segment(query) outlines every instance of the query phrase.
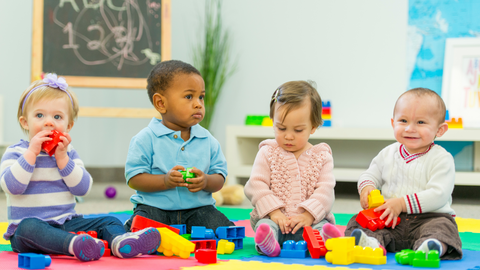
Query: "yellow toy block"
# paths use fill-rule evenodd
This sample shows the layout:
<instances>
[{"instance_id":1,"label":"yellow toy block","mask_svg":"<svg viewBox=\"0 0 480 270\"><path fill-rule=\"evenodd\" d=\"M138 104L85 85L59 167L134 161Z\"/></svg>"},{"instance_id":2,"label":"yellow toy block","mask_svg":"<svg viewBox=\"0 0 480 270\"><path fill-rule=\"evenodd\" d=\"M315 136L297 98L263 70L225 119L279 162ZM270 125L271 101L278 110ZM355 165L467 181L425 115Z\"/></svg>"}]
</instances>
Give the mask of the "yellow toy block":
<instances>
[{"instance_id":1,"label":"yellow toy block","mask_svg":"<svg viewBox=\"0 0 480 270\"><path fill-rule=\"evenodd\" d=\"M376 190L372 190L368 196L368 209L375 208L382 205L385 201L379 190L375 189Z\"/></svg>"},{"instance_id":2,"label":"yellow toy block","mask_svg":"<svg viewBox=\"0 0 480 270\"><path fill-rule=\"evenodd\" d=\"M326 261L333 264L347 265L351 264L355 262L354 248L355 242L355 237L340 237L336 238L328 239L325 244L326 249L330 251L325 254Z\"/></svg>"},{"instance_id":3,"label":"yellow toy block","mask_svg":"<svg viewBox=\"0 0 480 270\"><path fill-rule=\"evenodd\" d=\"M235 245L233 242L229 242L229 241L225 239L220 239L217 245L217 254L230 254L234 251L235 247Z\"/></svg>"},{"instance_id":4,"label":"yellow toy block","mask_svg":"<svg viewBox=\"0 0 480 270\"><path fill-rule=\"evenodd\" d=\"M331 114L323 114L321 115L322 119L327 120L328 120L332 119Z\"/></svg>"},{"instance_id":5,"label":"yellow toy block","mask_svg":"<svg viewBox=\"0 0 480 270\"><path fill-rule=\"evenodd\" d=\"M360 246L355 246L354 249L354 255L355 259L354 259L356 263L377 265L386 264L387 258L383 255L383 251L381 248L377 248L373 249L370 247L366 247L364 248Z\"/></svg>"},{"instance_id":6,"label":"yellow toy block","mask_svg":"<svg viewBox=\"0 0 480 270\"><path fill-rule=\"evenodd\" d=\"M186 259L190 257L190 253L194 252L195 248L195 244L191 242L179 235L166 228L157 228L161 235L161 242L159 247L157 251L162 253L166 256L169 257L173 255L176 255L182 258Z\"/></svg>"},{"instance_id":7,"label":"yellow toy block","mask_svg":"<svg viewBox=\"0 0 480 270\"><path fill-rule=\"evenodd\" d=\"M460 118L453 118L449 121L446 121L447 124L450 129L462 129L463 127L463 120L460 116Z\"/></svg>"},{"instance_id":8,"label":"yellow toy block","mask_svg":"<svg viewBox=\"0 0 480 270\"><path fill-rule=\"evenodd\" d=\"M264 118L263 119L261 125L264 126L273 126L273 122L272 119L268 118L270 117L266 117Z\"/></svg>"}]
</instances>

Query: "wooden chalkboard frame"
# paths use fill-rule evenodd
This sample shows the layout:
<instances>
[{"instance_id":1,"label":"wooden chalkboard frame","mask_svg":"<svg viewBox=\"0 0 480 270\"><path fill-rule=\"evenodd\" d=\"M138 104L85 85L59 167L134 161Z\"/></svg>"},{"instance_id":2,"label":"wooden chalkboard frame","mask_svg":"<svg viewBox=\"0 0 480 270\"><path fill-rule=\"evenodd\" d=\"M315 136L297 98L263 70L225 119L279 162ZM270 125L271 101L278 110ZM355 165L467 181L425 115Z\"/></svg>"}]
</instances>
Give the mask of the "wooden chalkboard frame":
<instances>
[{"instance_id":1,"label":"wooden chalkboard frame","mask_svg":"<svg viewBox=\"0 0 480 270\"><path fill-rule=\"evenodd\" d=\"M31 78L31 82L38 80L39 76L43 71L43 32L44 0L35 0L33 9L33 22L32 45L32 55ZM147 84L146 78L129 78L107 77L70 76L63 76L70 86L87 87L112 88L122 88L145 89ZM161 16L161 55L162 61L171 59L171 15L170 17L171 0L161 0L161 6L162 13Z\"/></svg>"}]
</instances>

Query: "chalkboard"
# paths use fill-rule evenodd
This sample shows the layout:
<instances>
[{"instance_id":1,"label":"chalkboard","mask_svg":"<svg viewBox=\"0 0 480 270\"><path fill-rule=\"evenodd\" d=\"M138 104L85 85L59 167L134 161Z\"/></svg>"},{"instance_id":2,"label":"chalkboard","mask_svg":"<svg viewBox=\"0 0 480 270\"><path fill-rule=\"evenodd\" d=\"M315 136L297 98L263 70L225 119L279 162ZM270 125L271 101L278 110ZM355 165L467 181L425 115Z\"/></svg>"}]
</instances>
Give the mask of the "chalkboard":
<instances>
[{"instance_id":1,"label":"chalkboard","mask_svg":"<svg viewBox=\"0 0 480 270\"><path fill-rule=\"evenodd\" d=\"M145 89L147 76L154 65L160 61L170 59L170 0L34 0L34 7L32 61L32 80L37 80L43 72L54 72L65 77L70 86L126 88L141 88Z\"/></svg>"}]
</instances>

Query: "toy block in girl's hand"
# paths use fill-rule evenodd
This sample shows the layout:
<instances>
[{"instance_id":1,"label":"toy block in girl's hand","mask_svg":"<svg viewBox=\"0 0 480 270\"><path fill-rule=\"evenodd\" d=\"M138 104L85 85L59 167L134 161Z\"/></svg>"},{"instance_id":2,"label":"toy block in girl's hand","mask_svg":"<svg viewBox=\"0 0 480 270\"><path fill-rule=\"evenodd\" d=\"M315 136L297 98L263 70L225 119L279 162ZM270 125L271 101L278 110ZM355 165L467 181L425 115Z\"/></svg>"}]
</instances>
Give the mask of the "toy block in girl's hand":
<instances>
[{"instance_id":1,"label":"toy block in girl's hand","mask_svg":"<svg viewBox=\"0 0 480 270\"><path fill-rule=\"evenodd\" d=\"M364 228L368 228L372 231L376 231L378 229L382 229L386 227L391 227L393 223L393 221L392 221L387 225L385 225L385 220L381 220L380 217L383 213L385 211L376 212L372 209L368 209L366 210L360 211L355 220L356 220L358 224ZM398 216L396 224L400 224L400 219Z\"/></svg>"},{"instance_id":2,"label":"toy block in girl's hand","mask_svg":"<svg viewBox=\"0 0 480 270\"><path fill-rule=\"evenodd\" d=\"M45 142L42 144L42 148L45 152L51 156L54 154L59 142L61 142L60 136L64 136L64 134L56 130L53 130L51 135L48 136L53 139L50 141Z\"/></svg>"}]
</instances>

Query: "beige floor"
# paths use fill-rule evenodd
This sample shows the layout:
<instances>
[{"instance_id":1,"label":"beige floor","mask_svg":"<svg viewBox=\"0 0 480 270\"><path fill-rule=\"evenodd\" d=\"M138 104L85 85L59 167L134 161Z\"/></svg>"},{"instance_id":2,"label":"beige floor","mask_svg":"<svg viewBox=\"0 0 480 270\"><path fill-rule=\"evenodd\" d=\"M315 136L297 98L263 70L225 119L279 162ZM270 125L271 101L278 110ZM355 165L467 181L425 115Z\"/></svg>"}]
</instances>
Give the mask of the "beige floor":
<instances>
[{"instance_id":1,"label":"beige floor","mask_svg":"<svg viewBox=\"0 0 480 270\"><path fill-rule=\"evenodd\" d=\"M91 192L87 196L83 197L83 202L77 204L76 211L83 214L93 214L132 210L132 205L128 198L135 192L122 182L116 182L114 183L97 183L93 184ZM346 187L337 184L336 199L333 208L333 213L358 213L361 209L358 201L358 197L351 185ZM475 218L480 219L480 199L478 195L461 194L454 196L453 205L458 217L467 218ZM7 221L6 197L4 193L0 191L0 222ZM105 189L109 186L114 186L118 192L114 199L108 199L105 195ZM251 208L251 204L247 199L239 207L247 208ZM472 189L480 189L476 187L474 188L462 188L471 192ZM475 192L473 193L480 194Z\"/></svg>"}]
</instances>

